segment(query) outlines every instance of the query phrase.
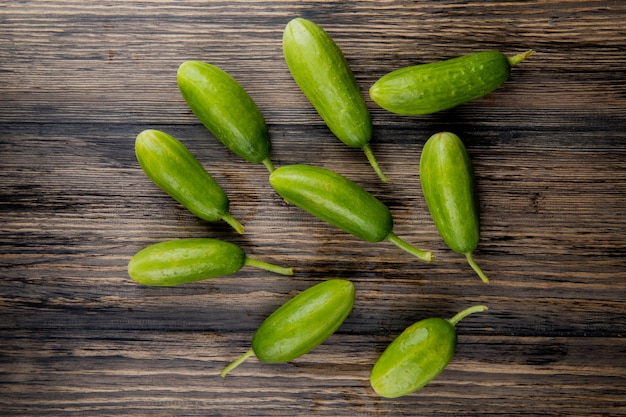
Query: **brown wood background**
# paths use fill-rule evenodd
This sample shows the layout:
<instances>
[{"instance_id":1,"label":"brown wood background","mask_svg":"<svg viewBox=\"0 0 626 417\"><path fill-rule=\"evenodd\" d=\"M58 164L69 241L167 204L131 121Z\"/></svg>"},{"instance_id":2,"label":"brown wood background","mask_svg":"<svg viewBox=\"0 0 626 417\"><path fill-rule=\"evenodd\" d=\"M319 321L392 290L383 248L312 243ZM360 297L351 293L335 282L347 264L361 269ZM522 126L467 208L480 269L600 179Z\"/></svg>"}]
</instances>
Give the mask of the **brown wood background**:
<instances>
[{"instance_id":1,"label":"brown wood background","mask_svg":"<svg viewBox=\"0 0 626 417\"><path fill-rule=\"evenodd\" d=\"M3 1L0 13L0 413L7 416L78 415L493 416L626 416L626 4L622 1L166 1L51 1ZM333 137L294 84L282 59L281 36L287 20L301 15L326 27L345 52L364 92L382 74L402 66L448 58L480 50L497 49L509 55L532 48L538 53L514 69L510 81L487 97L433 116L403 117L384 112L368 99L375 125L372 147L392 183L380 184L361 151L349 149ZM388 204L394 216L396 233L410 242L435 251L438 261L431 265L415 260L389 243L364 243L282 202L268 185L265 167L247 163L227 151L192 117L176 86L176 68L187 59L201 59L222 67L240 81L259 105L271 130L274 164L313 163L334 169L357 181ZM424 141L443 128L461 135L473 159L482 211L482 238L475 257L493 281L487 286L437 236L419 189L418 160ZM223 380L218 371L248 348L254 330L270 312L301 290L330 277L350 278L358 288L355 309L339 331L320 347L291 363L270 366L251 359ZM142 247L162 240L202 236L217 237L240 244L250 256L298 268L293 279L247 268L236 275L174 288L148 288L137 285L126 276L127 260ZM146 127L165 130L186 143L230 196L232 213L246 225L246 234L238 237L227 225L200 222L157 189L142 172L134 156L134 137ZM367 382L371 367L386 345L407 326L429 316L448 317L477 302L491 307L460 322L457 355L440 377L416 394L393 400L377 398Z\"/></svg>"}]
</instances>

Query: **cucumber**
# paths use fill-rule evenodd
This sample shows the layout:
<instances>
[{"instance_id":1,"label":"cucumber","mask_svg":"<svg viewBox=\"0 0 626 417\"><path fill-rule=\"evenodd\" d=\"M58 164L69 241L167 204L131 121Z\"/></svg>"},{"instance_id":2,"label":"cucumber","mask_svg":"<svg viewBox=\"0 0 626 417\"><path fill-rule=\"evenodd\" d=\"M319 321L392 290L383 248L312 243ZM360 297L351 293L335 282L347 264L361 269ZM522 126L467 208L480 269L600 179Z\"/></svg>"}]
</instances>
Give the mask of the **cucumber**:
<instances>
[{"instance_id":1,"label":"cucumber","mask_svg":"<svg viewBox=\"0 0 626 417\"><path fill-rule=\"evenodd\" d=\"M496 89L509 78L511 68L524 60L535 52L531 50L508 58L499 51L487 51L470 54L448 60L402 68L389 73L381 77L370 87L369 94L373 101L383 108L391 112L403 115L423 115L445 110L484 96Z\"/></svg>"},{"instance_id":2,"label":"cucumber","mask_svg":"<svg viewBox=\"0 0 626 417\"><path fill-rule=\"evenodd\" d=\"M129 276L138 283L149 286L173 286L234 274L245 266L251 266L284 275L293 275L293 269L270 264L247 256L240 247L232 243L217 239L207 238L189 238L160 242L149 246L136 253L129 262L128 267Z\"/></svg>"},{"instance_id":3,"label":"cucumber","mask_svg":"<svg viewBox=\"0 0 626 417\"><path fill-rule=\"evenodd\" d=\"M385 182L389 181L380 168L371 150L369 143L372 136L372 120L368 109L352 71L342 51L327 32L314 22L301 18L295 18L286 25L283 36L283 51L286 63L294 80L336 137L349 147L363 149L370 164L381 180Z\"/></svg>"},{"instance_id":4,"label":"cucumber","mask_svg":"<svg viewBox=\"0 0 626 417\"><path fill-rule=\"evenodd\" d=\"M458 253L464 254L469 264L486 284L490 281L474 261L472 254L479 242L480 232L479 206L474 181L474 175L470 158L465 147L457 135L449 132L440 132L430 137L424 145L420 159L420 180L423 193L429 211L439 233L449 248Z\"/></svg>"},{"instance_id":5,"label":"cucumber","mask_svg":"<svg viewBox=\"0 0 626 417\"><path fill-rule=\"evenodd\" d=\"M438 318L429 318L418 322L405 329L382 353L373 367L370 376L370 383L375 392L379 395L388 398L395 398L413 393L426 385L440 374L447 366L455 354L457 342L456 324L469 314L487 310L487 306L479 305L465 309L449 320Z\"/></svg>"},{"instance_id":6,"label":"cucumber","mask_svg":"<svg viewBox=\"0 0 626 417\"><path fill-rule=\"evenodd\" d=\"M432 254L414 247L398 237L393 231L393 220L390 211L381 201L357 184L345 177L328 169L311 165L297 164L280 167L270 175L269 181L271 185L286 201L295 205L315 216L357 237L369 242L380 242L384 240L388 240L407 252L420 259L429 262L433 260Z\"/></svg>"},{"instance_id":7,"label":"cucumber","mask_svg":"<svg viewBox=\"0 0 626 417\"><path fill-rule=\"evenodd\" d=\"M322 343L338 329L348 316L352 310L355 298L355 288L351 281L340 279L331 279L315 285L305 290L288 301L268 316L254 334L250 349L236 360L222 370L221 376L226 377L228 373L249 358L255 356L263 363L280 363L290 361L299 357L310 351Z\"/></svg>"},{"instance_id":8,"label":"cucumber","mask_svg":"<svg viewBox=\"0 0 626 417\"><path fill-rule=\"evenodd\" d=\"M179 89L183 97L192 111L205 127L232 152L246 160L253 163L263 163L270 173L274 170L270 158L271 144L268 129L263 116L254 101L239 83L228 73L214 65L199 61L186 61L178 68L177 77Z\"/></svg>"},{"instance_id":9,"label":"cucumber","mask_svg":"<svg viewBox=\"0 0 626 417\"><path fill-rule=\"evenodd\" d=\"M135 151L138 162L146 174L155 184L192 213L201 219L211 222L223 220L233 227L241 235L244 231L243 226L230 214L228 197L220 186L182 143L172 136L159 130L149 129L141 132L137 137L135 143Z\"/></svg>"}]
</instances>

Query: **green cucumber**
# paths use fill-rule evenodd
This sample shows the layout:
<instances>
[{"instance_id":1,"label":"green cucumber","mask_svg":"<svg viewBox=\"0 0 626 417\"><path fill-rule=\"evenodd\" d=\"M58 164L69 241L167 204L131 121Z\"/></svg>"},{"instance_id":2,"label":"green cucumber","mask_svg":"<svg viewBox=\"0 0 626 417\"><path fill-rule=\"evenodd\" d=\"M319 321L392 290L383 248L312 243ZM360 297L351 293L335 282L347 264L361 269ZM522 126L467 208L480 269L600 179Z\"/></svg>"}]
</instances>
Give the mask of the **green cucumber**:
<instances>
[{"instance_id":1,"label":"green cucumber","mask_svg":"<svg viewBox=\"0 0 626 417\"><path fill-rule=\"evenodd\" d=\"M190 238L162 242L151 245L137 252L131 259L128 265L129 276L135 281L141 284L151 286L172 286L234 274L245 266L255 267L284 275L293 275L293 269L271 264L248 257L240 247L232 243L217 239L205 238Z\"/></svg>"},{"instance_id":2,"label":"green cucumber","mask_svg":"<svg viewBox=\"0 0 626 417\"><path fill-rule=\"evenodd\" d=\"M429 318L418 322L405 329L382 353L373 367L370 376L370 383L375 392L379 395L388 398L395 398L413 393L426 385L440 374L447 366L455 354L457 342L456 324L465 317L470 314L487 310L487 306L479 305L464 310L448 320L437 318Z\"/></svg>"},{"instance_id":3,"label":"green cucumber","mask_svg":"<svg viewBox=\"0 0 626 417\"><path fill-rule=\"evenodd\" d=\"M295 18L286 25L282 41L285 60L294 80L336 137L349 147L363 149L371 165L381 180L389 181L380 168L371 150L369 143L372 136L372 123L370 114L353 73L342 51L327 32L314 22L301 18Z\"/></svg>"},{"instance_id":4,"label":"green cucumber","mask_svg":"<svg viewBox=\"0 0 626 417\"><path fill-rule=\"evenodd\" d=\"M484 96L491 92L508 80L511 68L521 62L534 52L531 50L508 58L498 51L487 51L470 54L447 60L402 68L391 72L378 79L370 88L369 93L371 98L381 107L391 112L404 115L418 115L429 114L445 110Z\"/></svg>"},{"instance_id":5,"label":"green cucumber","mask_svg":"<svg viewBox=\"0 0 626 417\"><path fill-rule=\"evenodd\" d=\"M465 255L469 264L486 284L490 281L473 259L473 252L479 243L480 233L479 209L471 161L466 149L457 135L447 132L440 132L430 137L424 145L420 159L420 180L423 193L428 209L440 235L448 246L454 251Z\"/></svg>"},{"instance_id":6,"label":"green cucumber","mask_svg":"<svg viewBox=\"0 0 626 417\"><path fill-rule=\"evenodd\" d=\"M279 363L291 361L307 353L325 341L337 330L352 311L355 297L355 288L351 281L339 279L331 279L315 285L305 290L288 301L268 316L254 334L250 349L236 360L222 370L221 376L225 377L232 370L249 358L255 356L264 363Z\"/></svg>"},{"instance_id":7,"label":"green cucumber","mask_svg":"<svg viewBox=\"0 0 626 417\"><path fill-rule=\"evenodd\" d=\"M410 245L398 237L393 231L393 220L390 211L381 201L357 184L345 177L333 171L320 167L302 164L282 166L275 170L270 176L269 180L271 185L286 201L295 205L315 216L357 237L369 242L380 242L384 240L388 240L407 252L425 261L429 262L433 260L432 254L421 250Z\"/></svg>"},{"instance_id":8,"label":"green cucumber","mask_svg":"<svg viewBox=\"0 0 626 417\"><path fill-rule=\"evenodd\" d=\"M211 222L223 220L233 227L238 233L244 233L244 228L229 212L229 200L224 191L186 147L177 139L166 133L158 130L149 129L141 132L137 137L135 143L135 151L138 162L148 177L160 188L199 218Z\"/></svg>"},{"instance_id":9,"label":"green cucumber","mask_svg":"<svg viewBox=\"0 0 626 417\"><path fill-rule=\"evenodd\" d=\"M200 61L185 61L178 69L177 78L179 89L183 97L192 111L205 127L232 152L246 160L253 163L263 163L270 173L274 170L270 158L271 144L270 137L266 123L255 102L240 84L229 74L216 66Z\"/></svg>"}]
</instances>

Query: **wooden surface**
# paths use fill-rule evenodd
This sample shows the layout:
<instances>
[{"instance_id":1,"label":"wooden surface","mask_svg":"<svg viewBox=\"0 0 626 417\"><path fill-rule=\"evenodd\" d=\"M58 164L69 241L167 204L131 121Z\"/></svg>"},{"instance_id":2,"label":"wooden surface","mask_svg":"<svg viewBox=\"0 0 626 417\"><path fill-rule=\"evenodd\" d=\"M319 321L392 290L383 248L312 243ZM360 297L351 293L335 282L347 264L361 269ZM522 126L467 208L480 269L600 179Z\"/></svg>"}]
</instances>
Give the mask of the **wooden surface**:
<instances>
[{"instance_id":1,"label":"wooden surface","mask_svg":"<svg viewBox=\"0 0 626 417\"><path fill-rule=\"evenodd\" d=\"M626 29L624 1L515 1L511 2L413 1L171 1L103 2L54 0L3 2L0 11L0 414L10 416L75 415L494 416L626 416ZM403 117L387 113L368 100L375 126L372 148L392 183L380 183L359 150L349 149L333 137L293 82L281 55L283 25L296 16L312 19L328 30L346 54L366 97L369 85L386 72L407 65L434 61L484 49L497 49L509 55L533 48L538 53L514 69L510 81L485 98L433 116ZM427 265L387 243L365 243L283 203L269 186L264 166L247 163L224 149L192 116L176 87L176 67L189 58L218 64L238 79L258 104L271 130L275 166L304 162L322 165L347 175L384 201L393 212L396 233L415 245L435 251L437 262ZM422 145L431 134L446 129L461 135L473 159L481 207L482 235L476 258L493 282L483 285L461 256L448 250L436 233L419 188L418 161ZM354 311L338 332L317 349L290 363L268 366L252 358L223 380L218 371L248 348L255 329L270 312L301 290L330 277L352 279L358 291ZM235 275L174 288L146 288L132 282L125 271L128 260L139 249L162 240L204 236L221 238L241 245L250 256L298 268L293 279L247 268ZM367 380L371 367L386 345L407 326L429 316L446 317L479 302L491 308L460 322L457 354L446 370L422 391L393 401L376 397ZM156 188L137 165L133 148L135 136L145 128L157 128L175 135L191 149L230 196L232 212L247 228L241 237L223 223L211 224L196 219Z\"/></svg>"}]
</instances>

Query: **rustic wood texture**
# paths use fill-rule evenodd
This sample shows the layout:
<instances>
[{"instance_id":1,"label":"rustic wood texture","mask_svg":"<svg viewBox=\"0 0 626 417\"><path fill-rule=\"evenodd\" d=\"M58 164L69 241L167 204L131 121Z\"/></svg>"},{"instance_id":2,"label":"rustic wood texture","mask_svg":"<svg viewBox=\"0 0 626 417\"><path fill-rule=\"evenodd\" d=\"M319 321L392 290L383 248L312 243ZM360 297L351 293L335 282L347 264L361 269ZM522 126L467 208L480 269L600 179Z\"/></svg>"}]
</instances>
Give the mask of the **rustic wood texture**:
<instances>
[{"instance_id":1,"label":"rustic wood texture","mask_svg":"<svg viewBox=\"0 0 626 417\"><path fill-rule=\"evenodd\" d=\"M50 1L3 2L0 12L0 414L10 416L76 415L495 416L625 416L626 408L626 3L622 1L233 1ZM367 99L367 88L382 74L402 66L439 60L490 48L513 54L532 48L538 53L514 69L510 80L492 94L452 110L431 116L403 117L384 112L368 99L375 126L372 147L391 183L380 183L360 151L347 148L333 137L293 82L282 57L281 36L286 21L300 15L324 26L344 50ZM363 185L387 204L394 215L396 233L415 245L434 250L438 260L430 265L414 259L389 243L365 243L285 204L270 188L264 166L249 164L227 151L199 124L182 99L176 85L176 68L186 59L207 60L232 73L256 100L271 130L274 164L311 163L333 168ZM481 206L482 238L475 257L493 282L486 286L467 266L463 257L448 250L436 233L419 188L418 161L424 141L443 128L459 134L473 158ZM251 359L223 380L218 371L248 348L254 330L271 311L306 287L335 276L353 280L358 291L354 311L337 333L317 349L288 364L267 365ZM369 370L386 345L407 326L429 316L448 317L477 302L491 309L461 321L457 354L446 370L419 393L393 400L378 398L368 384ZM247 227L242 237L222 223L210 224L196 219L156 188L137 165L133 148L135 136L146 127L165 130L186 143L230 196L232 213ZM173 288L142 288L127 277L126 263L138 249L161 240L204 236L217 237L240 244L249 255L298 269L292 278L246 268L235 275Z\"/></svg>"}]
</instances>

